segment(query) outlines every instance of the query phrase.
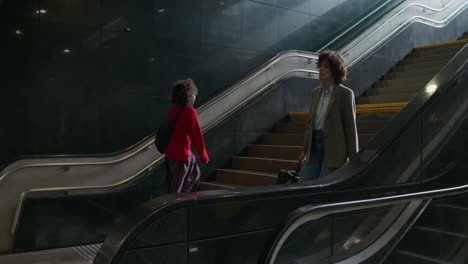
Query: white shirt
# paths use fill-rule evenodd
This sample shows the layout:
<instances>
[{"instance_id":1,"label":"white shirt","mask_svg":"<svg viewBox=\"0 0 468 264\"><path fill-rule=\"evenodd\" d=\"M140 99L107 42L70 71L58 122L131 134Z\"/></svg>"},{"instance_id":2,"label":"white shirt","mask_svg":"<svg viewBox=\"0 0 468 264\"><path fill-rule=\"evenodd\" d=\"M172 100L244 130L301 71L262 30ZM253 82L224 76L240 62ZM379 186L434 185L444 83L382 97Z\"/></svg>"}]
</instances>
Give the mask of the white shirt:
<instances>
[{"instance_id":1,"label":"white shirt","mask_svg":"<svg viewBox=\"0 0 468 264\"><path fill-rule=\"evenodd\" d=\"M328 89L322 86L320 89L321 89L320 93L320 97L318 101L317 106L315 113L314 120L313 129L316 130L323 130L325 119L325 117L331 97L332 94L334 89L334 85L331 85Z\"/></svg>"}]
</instances>

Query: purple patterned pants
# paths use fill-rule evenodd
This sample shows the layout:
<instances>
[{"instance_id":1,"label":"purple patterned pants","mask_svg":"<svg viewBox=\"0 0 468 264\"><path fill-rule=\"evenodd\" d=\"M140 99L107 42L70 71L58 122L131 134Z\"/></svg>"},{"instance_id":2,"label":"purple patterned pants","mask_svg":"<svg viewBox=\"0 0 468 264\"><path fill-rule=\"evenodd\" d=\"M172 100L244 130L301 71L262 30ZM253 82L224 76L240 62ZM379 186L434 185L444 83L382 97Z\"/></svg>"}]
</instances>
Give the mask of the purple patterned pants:
<instances>
[{"instance_id":1,"label":"purple patterned pants","mask_svg":"<svg viewBox=\"0 0 468 264\"><path fill-rule=\"evenodd\" d=\"M173 160L166 158L166 163L168 186L168 193L186 193L193 192L197 191L199 185L200 179L200 170L196 160L193 154L190 154L188 160L189 161L181 161Z\"/></svg>"}]
</instances>

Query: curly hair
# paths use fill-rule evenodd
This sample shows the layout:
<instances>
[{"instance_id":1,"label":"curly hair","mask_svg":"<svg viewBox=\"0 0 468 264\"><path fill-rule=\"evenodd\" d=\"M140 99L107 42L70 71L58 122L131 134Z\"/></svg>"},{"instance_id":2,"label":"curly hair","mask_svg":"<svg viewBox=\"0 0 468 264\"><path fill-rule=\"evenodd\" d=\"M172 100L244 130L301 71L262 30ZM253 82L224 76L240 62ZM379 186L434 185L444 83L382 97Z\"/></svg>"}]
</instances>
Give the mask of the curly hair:
<instances>
[{"instance_id":1,"label":"curly hair","mask_svg":"<svg viewBox=\"0 0 468 264\"><path fill-rule=\"evenodd\" d=\"M192 79L189 78L185 80L179 80L174 83L172 89L171 98L171 102L174 104L180 104L185 106L189 104L190 104L191 100L192 97L198 95L198 91L196 86Z\"/></svg>"},{"instance_id":2,"label":"curly hair","mask_svg":"<svg viewBox=\"0 0 468 264\"><path fill-rule=\"evenodd\" d=\"M347 73L346 64L344 59L338 52L329 50L323 50L319 55L318 66L322 65L323 62L327 61L330 67L330 68L334 81L335 84L340 84L347 79Z\"/></svg>"}]
</instances>

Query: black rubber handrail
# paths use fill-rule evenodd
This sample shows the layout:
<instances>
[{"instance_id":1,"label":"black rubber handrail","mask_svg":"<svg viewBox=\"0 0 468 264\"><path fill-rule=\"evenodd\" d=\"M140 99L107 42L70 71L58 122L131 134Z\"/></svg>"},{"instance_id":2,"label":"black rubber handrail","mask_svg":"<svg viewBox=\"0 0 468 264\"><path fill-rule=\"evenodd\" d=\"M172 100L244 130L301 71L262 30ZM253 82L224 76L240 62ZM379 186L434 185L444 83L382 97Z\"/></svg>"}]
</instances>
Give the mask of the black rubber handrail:
<instances>
[{"instance_id":1,"label":"black rubber handrail","mask_svg":"<svg viewBox=\"0 0 468 264\"><path fill-rule=\"evenodd\" d=\"M150 224L156 219L160 218L182 208L187 208L195 203L195 197L187 194L172 194L151 200L141 206L135 210L127 217L123 221L118 224L120 228L118 228L107 237L97 254L93 263L114 263L120 259L124 253L123 249L127 248L140 233Z\"/></svg>"}]
</instances>

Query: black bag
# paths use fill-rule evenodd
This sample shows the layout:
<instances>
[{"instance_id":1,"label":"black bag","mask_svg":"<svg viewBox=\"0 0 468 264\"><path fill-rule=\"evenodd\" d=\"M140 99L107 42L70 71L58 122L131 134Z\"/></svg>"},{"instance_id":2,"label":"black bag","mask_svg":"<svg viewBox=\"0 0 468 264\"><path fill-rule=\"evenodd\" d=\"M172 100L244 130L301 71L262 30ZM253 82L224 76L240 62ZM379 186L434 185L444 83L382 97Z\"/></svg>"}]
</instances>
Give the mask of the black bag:
<instances>
[{"instance_id":1,"label":"black bag","mask_svg":"<svg viewBox=\"0 0 468 264\"><path fill-rule=\"evenodd\" d=\"M299 163L296 168L295 170L288 170L282 169L278 174L276 184L286 184L297 183L299 180L299 173L301 168L301 164Z\"/></svg>"},{"instance_id":2,"label":"black bag","mask_svg":"<svg viewBox=\"0 0 468 264\"><path fill-rule=\"evenodd\" d=\"M171 136L178 118L181 111L180 109L179 111L175 117L167 123L163 122L159 127L154 141L157 149L161 154L163 154L165 149L166 149L169 144Z\"/></svg>"}]
</instances>

